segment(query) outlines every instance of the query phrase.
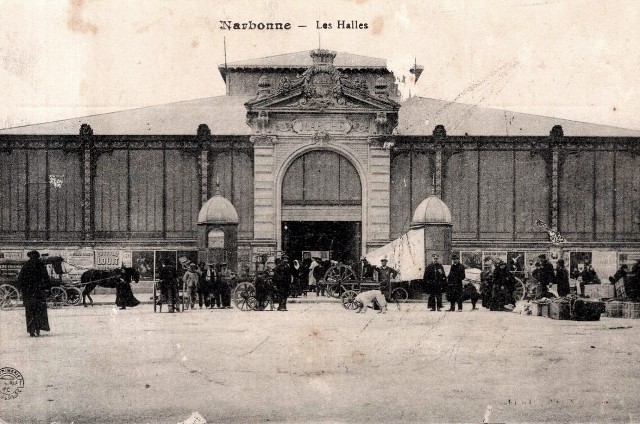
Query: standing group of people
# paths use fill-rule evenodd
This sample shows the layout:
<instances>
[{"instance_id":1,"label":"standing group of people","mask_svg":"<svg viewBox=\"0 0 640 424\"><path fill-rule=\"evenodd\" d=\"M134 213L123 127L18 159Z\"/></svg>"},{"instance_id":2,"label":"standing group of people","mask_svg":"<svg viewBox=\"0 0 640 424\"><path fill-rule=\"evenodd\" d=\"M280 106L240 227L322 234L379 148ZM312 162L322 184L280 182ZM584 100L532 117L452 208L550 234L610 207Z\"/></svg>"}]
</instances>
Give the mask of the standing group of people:
<instances>
[{"instance_id":1,"label":"standing group of people","mask_svg":"<svg viewBox=\"0 0 640 424\"><path fill-rule=\"evenodd\" d=\"M170 260L165 260L159 272L160 304L167 303L169 312L173 313L177 308L179 287L182 281L186 290L186 308L195 309L196 300L199 307L212 308L231 309L231 287L234 277L228 270L225 263L206 265L203 261L198 264L190 263L183 276L179 278L177 270Z\"/></svg>"},{"instance_id":2,"label":"standing group of people","mask_svg":"<svg viewBox=\"0 0 640 424\"><path fill-rule=\"evenodd\" d=\"M278 303L277 311L287 311L287 299L292 294L292 290L297 293L296 281L295 280L299 274L297 273L299 269L289 263L289 257L285 255L275 260L275 268L271 270L267 268L264 271L258 272L254 281L256 293L255 295L257 304L256 310L265 310L269 300Z\"/></svg>"},{"instance_id":3,"label":"standing group of people","mask_svg":"<svg viewBox=\"0 0 640 424\"><path fill-rule=\"evenodd\" d=\"M471 300L472 304L472 309L476 310L476 303L479 296L475 288L471 283L464 285L463 281L466 277L465 272L465 266L461 264L459 256L455 254L452 257L452 264L448 275L446 275L444 267L440 262L440 258L438 254L432 254L432 263L425 268L423 279L423 284L428 294L428 298L427 307L432 311L440 311L443 306L442 296L445 291L450 305L449 311L456 311L456 304L459 312L462 311L462 305L464 300Z\"/></svg>"}]
</instances>

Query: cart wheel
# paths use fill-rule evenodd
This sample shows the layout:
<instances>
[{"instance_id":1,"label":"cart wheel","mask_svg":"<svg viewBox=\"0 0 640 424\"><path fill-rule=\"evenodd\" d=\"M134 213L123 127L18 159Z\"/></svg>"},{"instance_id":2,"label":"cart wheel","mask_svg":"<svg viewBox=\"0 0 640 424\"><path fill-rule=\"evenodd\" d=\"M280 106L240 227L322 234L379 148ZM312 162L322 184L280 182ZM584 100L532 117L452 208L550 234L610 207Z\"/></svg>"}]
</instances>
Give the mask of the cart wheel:
<instances>
[{"instance_id":1,"label":"cart wheel","mask_svg":"<svg viewBox=\"0 0 640 424\"><path fill-rule=\"evenodd\" d=\"M396 287L398 288L393 289L391 294L393 299L397 302L405 302L408 298L408 293L405 289L401 287Z\"/></svg>"},{"instance_id":2,"label":"cart wheel","mask_svg":"<svg viewBox=\"0 0 640 424\"><path fill-rule=\"evenodd\" d=\"M256 298L252 296L251 296L247 298L247 305L248 309L246 309L247 311L250 310L254 311L258 310L258 303Z\"/></svg>"},{"instance_id":3,"label":"cart wheel","mask_svg":"<svg viewBox=\"0 0 640 424\"><path fill-rule=\"evenodd\" d=\"M8 284L0 285L0 309L4 310L8 310L14 308L18 303L19 295L18 291L15 287Z\"/></svg>"},{"instance_id":4,"label":"cart wheel","mask_svg":"<svg viewBox=\"0 0 640 424\"><path fill-rule=\"evenodd\" d=\"M77 288L75 287L66 287L65 290L67 298L67 303L70 305L76 305L80 304L82 296L82 292Z\"/></svg>"},{"instance_id":5,"label":"cart wheel","mask_svg":"<svg viewBox=\"0 0 640 424\"><path fill-rule=\"evenodd\" d=\"M338 283L332 282L328 282L327 286L326 287L326 292L330 297L339 298L340 298L340 286Z\"/></svg>"},{"instance_id":6,"label":"cart wheel","mask_svg":"<svg viewBox=\"0 0 640 424\"><path fill-rule=\"evenodd\" d=\"M524 299L526 291L525 283L516 277L514 277L516 282L515 284L515 288L513 293L513 297L516 302Z\"/></svg>"},{"instance_id":7,"label":"cart wheel","mask_svg":"<svg viewBox=\"0 0 640 424\"><path fill-rule=\"evenodd\" d=\"M347 290L341 295L341 299L343 307L346 309L350 310L354 310L358 308L358 304L355 300L355 299L358 294L356 291L351 290Z\"/></svg>"},{"instance_id":8,"label":"cart wheel","mask_svg":"<svg viewBox=\"0 0 640 424\"><path fill-rule=\"evenodd\" d=\"M353 287L357 282L358 278L354 270L349 266L342 264L338 264L330 267L325 273L324 280L330 285L337 285L337 290L335 289L330 293L327 286L327 292L332 296L336 298L341 298L340 287L343 286Z\"/></svg>"},{"instance_id":9,"label":"cart wheel","mask_svg":"<svg viewBox=\"0 0 640 424\"><path fill-rule=\"evenodd\" d=\"M246 311L254 309L249 301L249 298L254 298L254 308L255 306L255 298L256 292L255 287L252 283L244 282L237 285L233 293L232 297L236 307L243 311Z\"/></svg>"},{"instance_id":10,"label":"cart wheel","mask_svg":"<svg viewBox=\"0 0 640 424\"><path fill-rule=\"evenodd\" d=\"M67 302L67 298L65 290L62 287L57 286L50 288L50 293L46 301L48 307L54 309L63 307Z\"/></svg>"}]
</instances>

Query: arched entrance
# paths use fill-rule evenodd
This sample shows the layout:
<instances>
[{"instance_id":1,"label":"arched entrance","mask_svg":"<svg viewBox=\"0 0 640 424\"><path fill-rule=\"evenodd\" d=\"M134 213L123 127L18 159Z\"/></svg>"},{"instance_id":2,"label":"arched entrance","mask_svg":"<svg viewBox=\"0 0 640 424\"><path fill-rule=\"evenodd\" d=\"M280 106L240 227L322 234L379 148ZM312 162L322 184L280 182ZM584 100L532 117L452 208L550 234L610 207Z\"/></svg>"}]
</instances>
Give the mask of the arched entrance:
<instances>
[{"instance_id":1,"label":"arched entrance","mask_svg":"<svg viewBox=\"0 0 640 424\"><path fill-rule=\"evenodd\" d=\"M327 150L313 150L299 156L291 162L282 180L281 199L281 231L282 249L293 259L303 260L314 252L320 252L321 256L344 262L357 262L361 254L362 234L362 184L355 166L344 156L336 152Z\"/></svg>"}]
</instances>

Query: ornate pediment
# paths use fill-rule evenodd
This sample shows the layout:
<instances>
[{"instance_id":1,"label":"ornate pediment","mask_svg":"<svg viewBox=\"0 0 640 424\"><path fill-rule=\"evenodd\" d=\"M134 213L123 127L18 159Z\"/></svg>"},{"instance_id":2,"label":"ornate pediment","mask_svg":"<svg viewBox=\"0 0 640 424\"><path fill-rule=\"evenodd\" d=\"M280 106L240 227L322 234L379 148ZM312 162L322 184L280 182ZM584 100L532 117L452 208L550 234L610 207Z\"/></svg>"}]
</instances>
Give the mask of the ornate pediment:
<instances>
[{"instance_id":1,"label":"ornate pediment","mask_svg":"<svg viewBox=\"0 0 640 424\"><path fill-rule=\"evenodd\" d=\"M389 99L386 87L381 91L376 82L375 87L370 87L362 76L357 75L351 76L344 75L334 67L331 61L335 53L316 49L312 54L315 63L297 78L282 77L274 83L269 82L267 76L260 77L258 94L256 98L251 100L245 104L248 111L281 109L328 110L371 109L381 111L398 110L399 104ZM316 60L320 55L321 59Z\"/></svg>"},{"instance_id":2,"label":"ornate pediment","mask_svg":"<svg viewBox=\"0 0 640 424\"><path fill-rule=\"evenodd\" d=\"M297 133L302 133L296 129L309 125L329 126L331 131L349 133L352 127L350 123L340 123L334 119L329 123L321 120L315 124L298 119L298 127L293 126L296 115L313 113L341 114L346 118L351 115L360 115L354 128L370 128L372 133L390 133L397 123L397 115L400 105L388 97L388 84L382 76L371 87L362 75L345 75L333 66L332 61L336 53L323 50L317 50L311 53L315 63L296 78L283 77L273 83L266 74L258 80L258 96L244 104L247 109L247 123L258 133L282 132L292 128ZM282 124L284 115L292 125L289 129L286 123ZM362 124L362 116L366 116L367 123Z\"/></svg>"}]
</instances>

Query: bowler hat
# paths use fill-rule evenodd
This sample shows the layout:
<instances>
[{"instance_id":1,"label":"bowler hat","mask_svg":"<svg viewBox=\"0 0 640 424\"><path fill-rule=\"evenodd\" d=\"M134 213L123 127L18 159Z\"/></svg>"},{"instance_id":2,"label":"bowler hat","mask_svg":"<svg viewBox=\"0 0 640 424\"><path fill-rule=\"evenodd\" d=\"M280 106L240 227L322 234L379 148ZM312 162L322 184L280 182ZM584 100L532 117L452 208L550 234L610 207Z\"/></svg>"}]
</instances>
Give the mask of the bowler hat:
<instances>
[{"instance_id":1,"label":"bowler hat","mask_svg":"<svg viewBox=\"0 0 640 424\"><path fill-rule=\"evenodd\" d=\"M27 255L29 258L36 259L40 257L40 253L38 251L34 250L27 252Z\"/></svg>"}]
</instances>

